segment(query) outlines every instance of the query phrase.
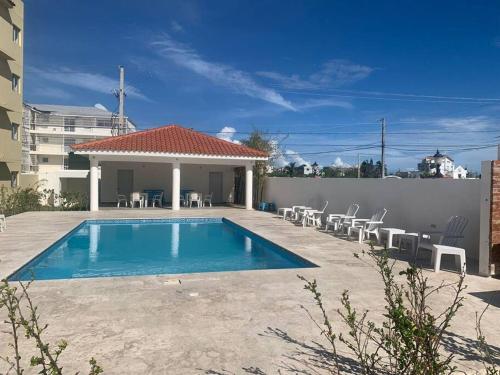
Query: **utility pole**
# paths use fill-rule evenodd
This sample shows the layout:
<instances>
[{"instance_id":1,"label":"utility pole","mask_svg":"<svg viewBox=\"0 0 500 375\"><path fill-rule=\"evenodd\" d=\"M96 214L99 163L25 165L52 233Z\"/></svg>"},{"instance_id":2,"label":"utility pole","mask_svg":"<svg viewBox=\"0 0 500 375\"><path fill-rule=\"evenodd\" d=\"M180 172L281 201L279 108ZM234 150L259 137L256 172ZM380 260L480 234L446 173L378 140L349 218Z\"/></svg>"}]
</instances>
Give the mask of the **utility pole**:
<instances>
[{"instance_id":1,"label":"utility pole","mask_svg":"<svg viewBox=\"0 0 500 375\"><path fill-rule=\"evenodd\" d=\"M385 138L386 122L385 118L380 119L382 127L381 136L381 178L385 178Z\"/></svg>"},{"instance_id":2,"label":"utility pole","mask_svg":"<svg viewBox=\"0 0 500 375\"><path fill-rule=\"evenodd\" d=\"M359 179L361 176L361 170L360 157L360 153L358 153L358 158L357 173L357 178Z\"/></svg>"},{"instance_id":3,"label":"utility pole","mask_svg":"<svg viewBox=\"0 0 500 375\"><path fill-rule=\"evenodd\" d=\"M127 133L125 124L124 111L124 99L125 95L124 82L124 68L121 64L119 67L120 77L119 90L118 94L119 100L119 120L118 135L125 134Z\"/></svg>"}]
</instances>

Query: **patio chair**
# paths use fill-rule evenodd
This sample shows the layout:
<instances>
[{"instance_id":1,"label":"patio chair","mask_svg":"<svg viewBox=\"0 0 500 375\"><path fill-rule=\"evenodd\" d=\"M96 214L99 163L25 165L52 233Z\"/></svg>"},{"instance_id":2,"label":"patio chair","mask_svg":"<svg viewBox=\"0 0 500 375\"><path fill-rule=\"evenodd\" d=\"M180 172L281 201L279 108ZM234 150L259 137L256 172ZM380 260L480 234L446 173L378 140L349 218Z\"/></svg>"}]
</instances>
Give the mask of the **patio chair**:
<instances>
[{"instance_id":1,"label":"patio chair","mask_svg":"<svg viewBox=\"0 0 500 375\"><path fill-rule=\"evenodd\" d=\"M383 208L378 210L374 213L370 219L351 219L351 225L347 227L348 229L348 239L354 231L358 233L358 242L362 243L364 239L369 239L372 234L376 236L377 242L380 242L380 235L379 230L383 224L383 220L387 212L387 209Z\"/></svg>"},{"instance_id":2,"label":"patio chair","mask_svg":"<svg viewBox=\"0 0 500 375\"><path fill-rule=\"evenodd\" d=\"M293 206L293 209L292 216L291 220L297 222L302 222L305 210L312 210L313 208L309 206Z\"/></svg>"},{"instance_id":3,"label":"patio chair","mask_svg":"<svg viewBox=\"0 0 500 375\"><path fill-rule=\"evenodd\" d=\"M466 217L460 216L453 216L448 219L444 231L424 231L419 233L419 236L417 248L415 252L415 260L417 257L419 249L429 250L432 251L432 255L431 262L434 266L434 271L439 273L441 262L441 258L443 254L453 255L458 269L464 274L466 271L466 258L465 249L457 247L459 240L464 238L463 233L469 221ZM437 244L432 244L432 236L440 233L440 236Z\"/></svg>"},{"instance_id":4,"label":"patio chair","mask_svg":"<svg viewBox=\"0 0 500 375\"><path fill-rule=\"evenodd\" d=\"M317 227L321 227L322 224L321 221L322 216L327 207L329 203L327 200L322 210L306 210L304 211L303 222L303 227L304 227L309 224L311 224Z\"/></svg>"},{"instance_id":5,"label":"patio chair","mask_svg":"<svg viewBox=\"0 0 500 375\"><path fill-rule=\"evenodd\" d=\"M206 194L203 198L202 204L203 208L207 203L211 208L212 206L212 199L213 193L209 193L211 194Z\"/></svg>"},{"instance_id":6,"label":"patio chair","mask_svg":"<svg viewBox=\"0 0 500 375\"><path fill-rule=\"evenodd\" d=\"M120 207L120 204L123 203L125 204L125 207L128 207L128 202L127 197L123 194L117 194L117 207Z\"/></svg>"},{"instance_id":7,"label":"patio chair","mask_svg":"<svg viewBox=\"0 0 500 375\"><path fill-rule=\"evenodd\" d=\"M135 207L135 203L137 202L139 203L139 207L142 208L144 203L144 197L138 192L133 192L131 195L130 204L132 209L133 208Z\"/></svg>"},{"instance_id":8,"label":"patio chair","mask_svg":"<svg viewBox=\"0 0 500 375\"><path fill-rule=\"evenodd\" d=\"M277 213L278 216L283 216L283 220L287 220L286 219L289 215L292 219L293 220L295 213L296 208L301 207L305 207L307 206L302 206L294 205L296 206L288 207L284 207L278 208Z\"/></svg>"},{"instance_id":9,"label":"patio chair","mask_svg":"<svg viewBox=\"0 0 500 375\"><path fill-rule=\"evenodd\" d=\"M162 207L163 193L162 191L160 194L156 194L153 196L152 203L152 207L155 207L155 204L158 203L159 207Z\"/></svg>"},{"instance_id":10,"label":"patio chair","mask_svg":"<svg viewBox=\"0 0 500 375\"><path fill-rule=\"evenodd\" d=\"M181 194L179 198L180 200L180 205L182 206L186 206L186 201L185 196Z\"/></svg>"},{"instance_id":11,"label":"patio chair","mask_svg":"<svg viewBox=\"0 0 500 375\"><path fill-rule=\"evenodd\" d=\"M195 204L196 202L197 207L200 208L202 204L201 195L196 192L191 192L188 197L189 203L189 207L192 207L194 202Z\"/></svg>"},{"instance_id":12,"label":"patio chair","mask_svg":"<svg viewBox=\"0 0 500 375\"><path fill-rule=\"evenodd\" d=\"M6 222L6 218L4 214L0 214L0 232L2 232L6 230L7 226Z\"/></svg>"},{"instance_id":13,"label":"patio chair","mask_svg":"<svg viewBox=\"0 0 500 375\"><path fill-rule=\"evenodd\" d=\"M346 214L330 214L326 220L325 231L328 231L329 227L333 225L333 229L335 232L343 227L343 223L350 223L351 219L355 219L357 213L359 209L359 204L351 203L347 210Z\"/></svg>"}]
</instances>

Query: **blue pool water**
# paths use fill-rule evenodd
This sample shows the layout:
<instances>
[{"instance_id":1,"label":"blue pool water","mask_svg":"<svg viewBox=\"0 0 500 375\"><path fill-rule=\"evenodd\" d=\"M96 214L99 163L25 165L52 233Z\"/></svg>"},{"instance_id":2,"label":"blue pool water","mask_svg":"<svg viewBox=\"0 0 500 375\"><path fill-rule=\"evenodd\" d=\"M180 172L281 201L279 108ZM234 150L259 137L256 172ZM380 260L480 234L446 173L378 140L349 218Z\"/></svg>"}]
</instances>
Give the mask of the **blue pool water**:
<instances>
[{"instance_id":1,"label":"blue pool water","mask_svg":"<svg viewBox=\"0 0 500 375\"><path fill-rule=\"evenodd\" d=\"M225 219L156 219L152 220L117 220L85 221L11 276L9 280L29 280L33 278L39 280L138 275L176 274L202 272L316 267L312 263Z\"/></svg>"}]
</instances>

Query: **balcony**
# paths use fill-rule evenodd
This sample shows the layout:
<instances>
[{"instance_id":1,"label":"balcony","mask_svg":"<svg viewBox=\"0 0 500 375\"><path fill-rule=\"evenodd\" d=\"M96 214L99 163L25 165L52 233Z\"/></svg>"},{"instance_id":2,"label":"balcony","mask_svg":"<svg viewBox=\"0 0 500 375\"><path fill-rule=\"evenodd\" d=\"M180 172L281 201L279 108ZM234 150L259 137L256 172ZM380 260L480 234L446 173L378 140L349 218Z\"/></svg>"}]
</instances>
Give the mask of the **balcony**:
<instances>
[{"instance_id":1,"label":"balcony","mask_svg":"<svg viewBox=\"0 0 500 375\"><path fill-rule=\"evenodd\" d=\"M22 58L22 48L20 44L12 40L13 29L13 25L11 23L0 17L0 35L2 35L2 43L0 43L0 56L7 60L13 60L19 62ZM0 0L1 4L3 0Z\"/></svg>"},{"instance_id":2,"label":"balcony","mask_svg":"<svg viewBox=\"0 0 500 375\"><path fill-rule=\"evenodd\" d=\"M11 0L0 0L0 6L3 6L9 9L14 7L15 5L15 3Z\"/></svg>"},{"instance_id":3,"label":"balcony","mask_svg":"<svg viewBox=\"0 0 500 375\"><path fill-rule=\"evenodd\" d=\"M12 90L12 83L11 81L0 76L0 91L2 94L0 97L0 107L7 111L14 112L22 112L22 98L20 94Z\"/></svg>"}]
</instances>

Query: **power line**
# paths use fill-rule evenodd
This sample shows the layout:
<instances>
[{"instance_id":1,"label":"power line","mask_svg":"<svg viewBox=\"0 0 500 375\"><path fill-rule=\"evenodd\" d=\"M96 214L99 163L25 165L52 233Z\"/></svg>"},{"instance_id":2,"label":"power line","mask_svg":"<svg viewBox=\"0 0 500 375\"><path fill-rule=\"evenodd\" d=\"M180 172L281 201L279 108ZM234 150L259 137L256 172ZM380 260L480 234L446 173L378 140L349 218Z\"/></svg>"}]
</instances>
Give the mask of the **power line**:
<instances>
[{"instance_id":1,"label":"power line","mask_svg":"<svg viewBox=\"0 0 500 375\"><path fill-rule=\"evenodd\" d=\"M473 97L453 96L431 95L418 94L408 93L403 93L383 92L379 91L357 90L352 90L333 88L310 88L306 90L321 92L319 91L328 92L328 91L368 95L389 97L391 96L407 98L435 99L453 100L462 101L500 102L500 98L484 97ZM287 87L283 85L275 84L270 84L271 87L287 89Z\"/></svg>"},{"instance_id":2,"label":"power line","mask_svg":"<svg viewBox=\"0 0 500 375\"><path fill-rule=\"evenodd\" d=\"M307 96L330 97L336 97L352 99L374 100L406 102L414 102L437 103L462 104L490 104L497 103L492 101L486 100L477 101L463 100L434 100L426 99L389 97L373 96L354 95L336 94L320 93L301 91L284 90L278 89L277 92L284 93L293 94Z\"/></svg>"},{"instance_id":3,"label":"power line","mask_svg":"<svg viewBox=\"0 0 500 375\"><path fill-rule=\"evenodd\" d=\"M374 134L381 134L378 132L355 131L343 132L329 132L325 131L319 132L306 132L284 131L280 131L272 132L268 131L264 131L259 134L266 135L338 135L361 134L365 134L369 135ZM500 133L500 130L472 130L450 131L434 131L416 131L390 132L386 132L387 135L402 135L406 134L409 135L432 134L457 134L480 133ZM235 134L248 135L254 133L251 131L223 131L201 130L197 130L209 134Z\"/></svg>"}]
</instances>

